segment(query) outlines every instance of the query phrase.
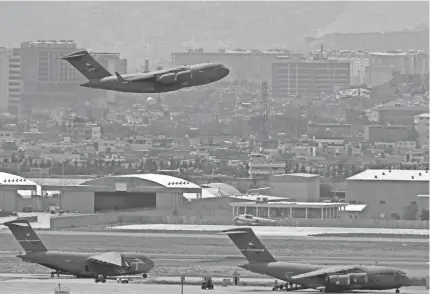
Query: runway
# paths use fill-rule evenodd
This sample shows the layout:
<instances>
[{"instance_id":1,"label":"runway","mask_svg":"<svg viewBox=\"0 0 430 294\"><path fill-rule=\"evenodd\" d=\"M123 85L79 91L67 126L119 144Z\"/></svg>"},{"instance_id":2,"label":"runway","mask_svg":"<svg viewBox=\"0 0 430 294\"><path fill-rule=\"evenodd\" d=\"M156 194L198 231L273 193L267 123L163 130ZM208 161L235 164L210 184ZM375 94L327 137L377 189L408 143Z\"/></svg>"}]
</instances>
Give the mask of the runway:
<instances>
[{"instance_id":1,"label":"runway","mask_svg":"<svg viewBox=\"0 0 430 294\"><path fill-rule=\"evenodd\" d=\"M122 293L133 294L149 293L153 294L180 293L181 289L181 285L127 284L119 284L114 281L108 281L106 284L96 283L92 280L69 280L63 279L57 280L55 279L51 280L23 279L18 280L11 280L0 282L1 293L8 294L41 294L54 293L54 288L58 286L59 281L62 287L66 287L70 289L70 294L118 294ZM223 287L219 284L215 284L215 289L209 292L213 294L220 293L265 293L272 292L270 287L260 286L233 286ZM409 287L400 289L402 294L421 294L428 293L428 290L423 287ZM184 294L201 294L202 291L199 285L184 285ZM395 290L389 290L385 291L371 291L371 293L384 294L393 294ZM319 291L311 290L295 291L293 293L320 293Z\"/></svg>"},{"instance_id":2,"label":"runway","mask_svg":"<svg viewBox=\"0 0 430 294\"><path fill-rule=\"evenodd\" d=\"M226 239L226 235L218 235L216 232L210 231L203 232L198 234L194 233L172 233L168 232L164 233L160 232L155 233L147 232L135 232L137 231L120 232L108 230L104 231L53 231L43 230L36 233L41 236L47 235L52 236L105 236L128 237L167 238L201 238ZM281 234L275 234L273 235L269 232L261 233L257 231L256 235L264 238L265 239L274 239L278 240L284 237L289 240L318 241L333 241L366 242L396 242L407 243L411 242L428 244L428 238L409 238L408 235L400 235L397 237L353 237L345 236L327 237L323 236L319 237L309 236L306 234L295 234L291 233ZM11 234L9 230L0 230L0 234Z\"/></svg>"},{"instance_id":3,"label":"runway","mask_svg":"<svg viewBox=\"0 0 430 294\"><path fill-rule=\"evenodd\" d=\"M62 231L39 231L38 233L43 241L50 250L81 252L106 252L110 251L125 252L141 252L154 259L156 266L153 270L152 276L180 276L185 270L191 276L200 276L204 274L215 276L221 276L236 270L244 277L262 277L236 267L246 261L240 252L227 236L214 234L213 232L202 234L115 232L111 231L97 232ZM414 277L421 277L429 275L428 265L429 255L429 245L427 239L387 238L314 237L302 236L273 236L263 235L261 239L269 251L280 261L311 263L332 265L337 264L376 264L396 267ZM22 249L9 230L0 231L2 242L0 242L0 272L7 273L49 273L47 269L42 267L23 262L14 256Z\"/></svg>"}]
</instances>

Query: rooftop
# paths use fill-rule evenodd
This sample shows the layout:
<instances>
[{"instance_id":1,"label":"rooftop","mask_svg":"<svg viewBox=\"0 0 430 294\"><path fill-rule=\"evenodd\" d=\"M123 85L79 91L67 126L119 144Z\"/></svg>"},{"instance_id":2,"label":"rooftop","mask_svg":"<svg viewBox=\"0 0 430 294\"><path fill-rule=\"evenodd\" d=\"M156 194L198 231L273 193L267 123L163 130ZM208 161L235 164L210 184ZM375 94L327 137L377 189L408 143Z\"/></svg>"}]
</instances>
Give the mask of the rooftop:
<instances>
[{"instance_id":1,"label":"rooftop","mask_svg":"<svg viewBox=\"0 0 430 294\"><path fill-rule=\"evenodd\" d=\"M426 170L387 170L389 169L383 170L369 169L356 175L352 176L347 179L348 181L355 180L365 180L370 181L368 180L379 181L407 181L430 182L430 173Z\"/></svg>"},{"instance_id":2,"label":"rooftop","mask_svg":"<svg viewBox=\"0 0 430 294\"><path fill-rule=\"evenodd\" d=\"M0 185L9 185L32 186L37 185L36 183L28 179L23 178L23 177L7 173L1 172L0 173Z\"/></svg>"},{"instance_id":3,"label":"rooftop","mask_svg":"<svg viewBox=\"0 0 430 294\"><path fill-rule=\"evenodd\" d=\"M345 207L345 211L348 212L360 212L364 210L367 205L368 204L349 204Z\"/></svg>"},{"instance_id":4,"label":"rooftop","mask_svg":"<svg viewBox=\"0 0 430 294\"><path fill-rule=\"evenodd\" d=\"M290 207L299 208L323 208L338 207L336 208L344 207L348 204L346 203L342 203L320 202L298 202L283 201L279 202L269 202L265 203L255 202L244 202L230 203L231 206L236 206L257 207L263 207L284 208Z\"/></svg>"},{"instance_id":5,"label":"rooftop","mask_svg":"<svg viewBox=\"0 0 430 294\"><path fill-rule=\"evenodd\" d=\"M186 180L171 176L167 175L155 174L131 174L127 175L123 175L115 176L116 177L133 178L137 178L153 182L165 187L170 188L199 188L201 187L197 185Z\"/></svg>"}]
</instances>

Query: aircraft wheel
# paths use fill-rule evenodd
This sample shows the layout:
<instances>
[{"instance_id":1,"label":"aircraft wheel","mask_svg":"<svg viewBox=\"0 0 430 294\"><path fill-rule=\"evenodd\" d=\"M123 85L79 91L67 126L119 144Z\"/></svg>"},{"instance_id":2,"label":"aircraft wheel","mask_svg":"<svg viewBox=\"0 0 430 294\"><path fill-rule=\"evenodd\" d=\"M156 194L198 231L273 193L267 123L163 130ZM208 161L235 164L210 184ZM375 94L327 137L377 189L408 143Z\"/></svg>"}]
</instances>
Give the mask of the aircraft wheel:
<instances>
[{"instance_id":1,"label":"aircraft wheel","mask_svg":"<svg viewBox=\"0 0 430 294\"><path fill-rule=\"evenodd\" d=\"M148 277L147 273L145 273L141 276L143 276L143 278L147 278Z\"/></svg>"},{"instance_id":2,"label":"aircraft wheel","mask_svg":"<svg viewBox=\"0 0 430 294\"><path fill-rule=\"evenodd\" d=\"M399 288L398 290L397 288L395 291L396 294L399 294L400 292Z\"/></svg>"}]
</instances>

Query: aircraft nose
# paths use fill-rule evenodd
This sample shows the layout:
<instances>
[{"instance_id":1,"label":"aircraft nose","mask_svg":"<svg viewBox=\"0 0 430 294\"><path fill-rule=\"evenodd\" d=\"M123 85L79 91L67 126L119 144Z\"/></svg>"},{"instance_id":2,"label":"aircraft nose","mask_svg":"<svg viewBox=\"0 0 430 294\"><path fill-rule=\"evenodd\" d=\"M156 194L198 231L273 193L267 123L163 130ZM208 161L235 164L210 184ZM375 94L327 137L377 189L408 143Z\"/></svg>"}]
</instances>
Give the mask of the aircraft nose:
<instances>
[{"instance_id":1,"label":"aircraft nose","mask_svg":"<svg viewBox=\"0 0 430 294\"><path fill-rule=\"evenodd\" d=\"M226 77L229 73L230 71L227 67L223 66L218 70L221 72L222 77Z\"/></svg>"},{"instance_id":2,"label":"aircraft nose","mask_svg":"<svg viewBox=\"0 0 430 294\"><path fill-rule=\"evenodd\" d=\"M404 279L404 286L411 286L412 284L412 283L411 279L407 276L405 274Z\"/></svg>"}]
</instances>

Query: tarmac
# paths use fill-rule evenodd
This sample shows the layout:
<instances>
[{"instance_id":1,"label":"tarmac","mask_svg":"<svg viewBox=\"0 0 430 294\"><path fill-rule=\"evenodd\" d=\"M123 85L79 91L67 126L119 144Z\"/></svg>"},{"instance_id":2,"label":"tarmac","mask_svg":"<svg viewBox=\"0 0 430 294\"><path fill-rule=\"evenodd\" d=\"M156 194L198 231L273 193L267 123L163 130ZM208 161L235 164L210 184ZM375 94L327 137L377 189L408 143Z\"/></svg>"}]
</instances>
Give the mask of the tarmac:
<instances>
[{"instance_id":1,"label":"tarmac","mask_svg":"<svg viewBox=\"0 0 430 294\"><path fill-rule=\"evenodd\" d=\"M132 283L128 284L119 284L115 281L109 280L106 284L96 283L92 280L88 279L36 279L13 279L0 282L1 294L43 294L54 293L54 290L60 282L61 288L68 288L71 294L112 294L116 293L139 294L145 293L156 294L163 294L167 293L172 294L177 293L181 293L181 285L136 284ZM215 282L215 289L210 291L211 294L231 292L232 293L265 293L272 292L270 286L231 286L223 287ZM409 287L400 289L402 294L421 294L428 293L428 290L423 287ZM183 290L183 294L199 294L204 291L197 285L184 285ZM384 291L371 291L371 293L386 294L393 294L395 289ZM320 293L319 291L313 290L304 290L300 291L294 291L294 293ZM358 293L366 293L361 291Z\"/></svg>"},{"instance_id":2,"label":"tarmac","mask_svg":"<svg viewBox=\"0 0 430 294\"><path fill-rule=\"evenodd\" d=\"M267 235L272 236L307 236L315 234L364 234L385 234L408 235L429 235L429 230L425 229L400 229L378 228L349 228L327 227L296 227L274 226L266 226L262 227L256 226L252 228L256 234L263 236ZM227 225L194 225L164 224L142 224L138 225L131 225L115 226L110 229L115 230L144 230L148 232L153 231L192 231L217 232L228 229L237 228L239 226Z\"/></svg>"}]
</instances>

